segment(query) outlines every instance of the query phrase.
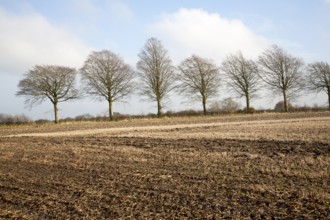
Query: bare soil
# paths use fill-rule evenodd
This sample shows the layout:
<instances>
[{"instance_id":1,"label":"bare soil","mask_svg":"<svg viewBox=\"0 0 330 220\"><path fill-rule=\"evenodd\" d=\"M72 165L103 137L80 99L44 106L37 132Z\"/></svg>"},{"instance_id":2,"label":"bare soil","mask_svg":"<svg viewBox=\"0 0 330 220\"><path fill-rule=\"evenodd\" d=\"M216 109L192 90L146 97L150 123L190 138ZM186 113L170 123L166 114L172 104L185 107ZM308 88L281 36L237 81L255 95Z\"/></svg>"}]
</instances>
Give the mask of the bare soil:
<instances>
[{"instance_id":1,"label":"bare soil","mask_svg":"<svg viewBox=\"0 0 330 220\"><path fill-rule=\"evenodd\" d=\"M330 119L328 113L309 113L304 117L300 114L280 114L249 116L241 116L152 120L140 120L112 123L87 123L50 126L4 127L0 129L0 219L240 219L330 219Z\"/></svg>"}]
</instances>

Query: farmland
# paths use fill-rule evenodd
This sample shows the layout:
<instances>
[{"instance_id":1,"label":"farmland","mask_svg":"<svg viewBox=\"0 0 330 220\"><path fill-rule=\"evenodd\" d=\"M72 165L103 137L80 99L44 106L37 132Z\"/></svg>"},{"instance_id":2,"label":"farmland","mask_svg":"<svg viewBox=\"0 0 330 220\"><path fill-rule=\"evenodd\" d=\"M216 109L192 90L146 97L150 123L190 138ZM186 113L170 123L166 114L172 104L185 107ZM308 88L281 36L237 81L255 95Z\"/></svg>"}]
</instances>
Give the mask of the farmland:
<instances>
[{"instance_id":1,"label":"farmland","mask_svg":"<svg viewBox=\"0 0 330 220\"><path fill-rule=\"evenodd\" d=\"M37 219L67 218L80 219L116 219L120 218L137 219L219 219L224 218L269 219L273 218L308 219L329 219L330 206L330 112L314 113L263 114L232 116L221 116L130 120L114 122L85 122L61 124L57 126L50 125L0 126L0 218Z\"/></svg>"}]
</instances>

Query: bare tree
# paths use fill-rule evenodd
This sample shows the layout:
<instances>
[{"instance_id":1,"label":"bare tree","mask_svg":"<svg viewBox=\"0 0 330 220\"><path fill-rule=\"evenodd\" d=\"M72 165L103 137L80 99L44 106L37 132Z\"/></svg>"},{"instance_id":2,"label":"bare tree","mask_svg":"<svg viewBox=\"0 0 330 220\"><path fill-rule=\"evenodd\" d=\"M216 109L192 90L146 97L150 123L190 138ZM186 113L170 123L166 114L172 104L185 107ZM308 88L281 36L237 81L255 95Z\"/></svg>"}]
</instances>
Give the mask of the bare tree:
<instances>
[{"instance_id":1,"label":"bare tree","mask_svg":"<svg viewBox=\"0 0 330 220\"><path fill-rule=\"evenodd\" d=\"M310 90L314 91L319 92L323 91L327 93L328 97L328 104L329 104L328 108L330 112L330 66L328 63L322 62L315 62L313 63L308 65L308 72L309 74L307 79L308 87Z\"/></svg>"},{"instance_id":2,"label":"bare tree","mask_svg":"<svg viewBox=\"0 0 330 220\"><path fill-rule=\"evenodd\" d=\"M26 74L24 79L20 81L18 86L20 90L15 94L18 96L22 96L26 98L25 102L28 106L32 107L37 104L39 104L47 99L49 99L53 103L54 109L55 120L55 124L59 124L58 111L58 103L78 98L78 91L75 87L75 81L77 73L75 69L73 68L59 66L47 65L37 65Z\"/></svg>"},{"instance_id":3,"label":"bare tree","mask_svg":"<svg viewBox=\"0 0 330 220\"><path fill-rule=\"evenodd\" d=\"M209 98L216 96L220 83L220 77L219 68L210 60L205 59L195 55L192 56L184 60L178 67L179 70L178 77L179 82L178 89L180 93L186 95L190 98L191 97L195 97L197 100L202 101L203 111L205 116L207 114L207 110L206 105Z\"/></svg>"},{"instance_id":4,"label":"bare tree","mask_svg":"<svg viewBox=\"0 0 330 220\"><path fill-rule=\"evenodd\" d=\"M281 48L275 45L273 45L271 49L266 50L259 58L260 69L259 74L260 78L276 93L283 94L284 110L286 113L288 110L288 100L293 98L297 96L302 89L304 80L303 75L303 70L304 62L299 58L294 57L286 52Z\"/></svg>"},{"instance_id":5,"label":"bare tree","mask_svg":"<svg viewBox=\"0 0 330 220\"><path fill-rule=\"evenodd\" d=\"M245 58L240 51L237 55L230 55L226 57L222 64L222 70L225 74L225 78L227 82L227 86L228 86L237 94L241 97L245 97L246 101L246 110L248 114L250 111L250 100L257 97L257 92L260 87L260 78L258 74L258 68L257 64L253 61Z\"/></svg>"},{"instance_id":6,"label":"bare tree","mask_svg":"<svg viewBox=\"0 0 330 220\"><path fill-rule=\"evenodd\" d=\"M133 86L134 72L131 67L127 64L117 55L108 50L104 50L99 52L92 52L88 57L84 65L80 70L86 93L90 95L99 99L105 99L108 101L109 109L109 121L113 120L113 103L121 100L132 92Z\"/></svg>"},{"instance_id":7,"label":"bare tree","mask_svg":"<svg viewBox=\"0 0 330 220\"><path fill-rule=\"evenodd\" d=\"M175 88L175 78L174 67L166 49L164 48L159 40L155 38L149 38L144 47L139 54L140 59L137 65L138 74L141 81L140 94L147 97L151 101L157 101L157 113L158 117L162 117L162 110L163 100L168 94L171 91Z\"/></svg>"}]
</instances>

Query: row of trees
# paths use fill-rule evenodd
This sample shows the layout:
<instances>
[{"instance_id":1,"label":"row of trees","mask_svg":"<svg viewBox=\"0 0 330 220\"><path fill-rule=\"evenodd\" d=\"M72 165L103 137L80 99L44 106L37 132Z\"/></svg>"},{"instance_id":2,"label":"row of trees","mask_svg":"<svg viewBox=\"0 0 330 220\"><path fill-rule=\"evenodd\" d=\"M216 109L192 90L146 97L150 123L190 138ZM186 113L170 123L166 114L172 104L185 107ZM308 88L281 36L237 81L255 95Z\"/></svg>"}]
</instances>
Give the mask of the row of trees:
<instances>
[{"instance_id":1,"label":"row of trees","mask_svg":"<svg viewBox=\"0 0 330 220\"><path fill-rule=\"evenodd\" d=\"M184 60L176 68L172 63L167 51L157 38L149 38L139 54L139 60L136 66L136 71L121 58L117 55L107 50L91 53L80 70L84 94L102 100L106 99L109 104L109 120L113 120L113 103L122 100L128 95L135 91L149 100L157 103L157 115L161 118L164 99L174 90L190 99L202 101L203 111L207 115L207 101L218 94L219 87L223 83L234 92L246 100L246 111L249 112L251 100L257 97L258 91L265 85L275 93L283 95L284 110L288 111L288 100L298 96L305 88L317 92L324 91L328 94L330 111L330 67L328 63L320 62L309 64L306 68L302 59L292 56L281 48L275 45L263 52L256 61L245 58L241 52L227 56L222 63L220 68L211 60L194 55ZM19 82L17 95L25 97L26 104L31 107L48 99L52 102L54 107L55 123L58 123L58 103L82 97L75 85L77 70L69 67L37 65L25 75L24 79Z\"/></svg>"}]
</instances>

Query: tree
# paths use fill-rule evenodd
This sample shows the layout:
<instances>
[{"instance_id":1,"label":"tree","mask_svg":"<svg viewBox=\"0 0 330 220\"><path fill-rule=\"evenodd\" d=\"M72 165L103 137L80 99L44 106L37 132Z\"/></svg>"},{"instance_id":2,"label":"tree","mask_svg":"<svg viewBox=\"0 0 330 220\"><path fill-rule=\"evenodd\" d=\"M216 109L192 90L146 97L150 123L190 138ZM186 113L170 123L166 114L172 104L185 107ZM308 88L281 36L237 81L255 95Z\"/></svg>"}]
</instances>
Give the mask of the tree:
<instances>
[{"instance_id":1,"label":"tree","mask_svg":"<svg viewBox=\"0 0 330 220\"><path fill-rule=\"evenodd\" d=\"M109 109L109 121L113 120L113 103L117 101L121 101L125 97L131 93L133 89L134 72L131 67L127 64L117 55L108 50L104 50L99 52L92 52L88 57L83 66L80 70L86 93L90 95L99 99L105 99L108 101Z\"/></svg>"},{"instance_id":2,"label":"tree","mask_svg":"<svg viewBox=\"0 0 330 220\"><path fill-rule=\"evenodd\" d=\"M158 117L162 117L162 110L163 100L168 94L171 91L175 88L175 78L174 67L170 58L167 51L162 45L158 39L154 38L149 38L144 47L139 54L140 59L137 65L138 74L141 81L140 92L141 95L146 96L148 100L157 102L157 113Z\"/></svg>"},{"instance_id":3,"label":"tree","mask_svg":"<svg viewBox=\"0 0 330 220\"><path fill-rule=\"evenodd\" d=\"M258 73L258 66L254 61L244 58L241 52L236 55L230 55L226 57L222 64L222 68L221 68L224 73L227 84L227 86L233 90L237 94L241 97L245 97L246 101L246 110L248 114L250 111L250 103L251 99L257 97L257 92L259 88L260 83L260 79Z\"/></svg>"},{"instance_id":4,"label":"tree","mask_svg":"<svg viewBox=\"0 0 330 220\"><path fill-rule=\"evenodd\" d=\"M50 65L37 65L26 74L24 79L20 81L18 86L19 90L16 94L18 96L22 96L26 98L25 102L30 108L48 99L52 102L54 109L55 120L55 124L59 124L58 111L58 102L64 102L70 100L77 99L79 96L78 90L75 87L75 82L77 73L74 68Z\"/></svg>"},{"instance_id":5,"label":"tree","mask_svg":"<svg viewBox=\"0 0 330 220\"><path fill-rule=\"evenodd\" d=\"M266 50L259 58L260 69L259 74L260 78L271 88L273 92L278 93L283 95L284 109L285 112L288 112L288 100L293 98L297 96L299 92L303 87L303 70L304 62L299 58L294 57L286 52L281 48L275 45L270 49Z\"/></svg>"},{"instance_id":6,"label":"tree","mask_svg":"<svg viewBox=\"0 0 330 220\"><path fill-rule=\"evenodd\" d=\"M329 104L328 108L330 112L330 66L328 63L322 62L315 62L311 64L309 64L307 69L309 74L308 75L307 81L308 85L308 88L313 91L319 92L323 91L327 93L328 97L328 104Z\"/></svg>"},{"instance_id":7,"label":"tree","mask_svg":"<svg viewBox=\"0 0 330 220\"><path fill-rule=\"evenodd\" d=\"M208 99L216 95L220 84L219 69L211 60L208 60L195 55L192 56L184 60L178 67L179 71L178 75L178 79L180 83L178 86L179 92L189 97L195 97L197 100L202 101L204 115L208 114L206 106Z\"/></svg>"}]
</instances>

